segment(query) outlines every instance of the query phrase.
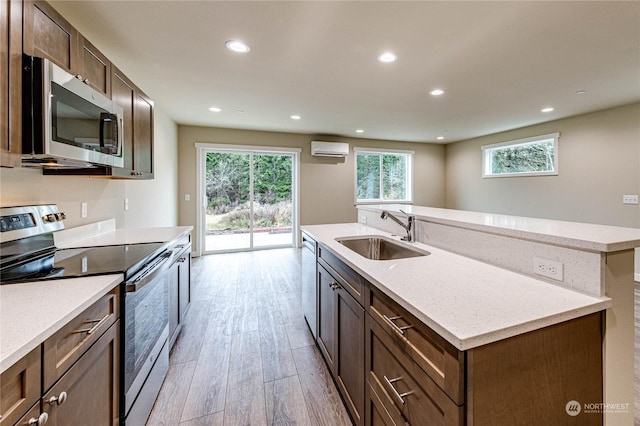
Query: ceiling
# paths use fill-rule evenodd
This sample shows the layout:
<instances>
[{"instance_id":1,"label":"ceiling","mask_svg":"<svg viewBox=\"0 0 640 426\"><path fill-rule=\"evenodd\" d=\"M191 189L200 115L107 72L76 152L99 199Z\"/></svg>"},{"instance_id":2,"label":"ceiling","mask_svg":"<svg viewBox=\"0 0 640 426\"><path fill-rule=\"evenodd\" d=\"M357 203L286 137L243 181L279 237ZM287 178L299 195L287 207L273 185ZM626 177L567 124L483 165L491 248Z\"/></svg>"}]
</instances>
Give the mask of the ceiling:
<instances>
[{"instance_id":1,"label":"ceiling","mask_svg":"<svg viewBox=\"0 0 640 426\"><path fill-rule=\"evenodd\" d=\"M335 1L51 1L52 5L135 82L175 121L181 124L423 142L446 143L640 101L640 1L419 2ZM252 47L247 55L226 50L226 40L241 39ZM393 51L399 59L391 63L381 63L376 58L385 51ZM446 92L436 97L428 93L438 87ZM554 107L554 112L541 113L543 107ZM294 114L302 116L298 121L289 117ZM208 111L215 105L221 112Z\"/></svg>"}]
</instances>

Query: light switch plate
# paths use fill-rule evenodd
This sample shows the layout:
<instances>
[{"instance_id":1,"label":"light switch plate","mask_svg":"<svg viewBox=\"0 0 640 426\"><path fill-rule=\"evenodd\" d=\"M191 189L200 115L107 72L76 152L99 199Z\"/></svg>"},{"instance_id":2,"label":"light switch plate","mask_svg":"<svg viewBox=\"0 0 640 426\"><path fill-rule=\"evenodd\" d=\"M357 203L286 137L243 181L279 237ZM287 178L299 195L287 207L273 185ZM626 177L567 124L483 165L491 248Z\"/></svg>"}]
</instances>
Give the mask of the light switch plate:
<instances>
[{"instance_id":1,"label":"light switch plate","mask_svg":"<svg viewBox=\"0 0 640 426\"><path fill-rule=\"evenodd\" d=\"M88 209L87 202L82 202L81 205L81 218L87 218L88 214Z\"/></svg>"},{"instance_id":2,"label":"light switch plate","mask_svg":"<svg viewBox=\"0 0 640 426\"><path fill-rule=\"evenodd\" d=\"M637 205L639 202L638 195L623 195L623 204L633 204Z\"/></svg>"}]
</instances>

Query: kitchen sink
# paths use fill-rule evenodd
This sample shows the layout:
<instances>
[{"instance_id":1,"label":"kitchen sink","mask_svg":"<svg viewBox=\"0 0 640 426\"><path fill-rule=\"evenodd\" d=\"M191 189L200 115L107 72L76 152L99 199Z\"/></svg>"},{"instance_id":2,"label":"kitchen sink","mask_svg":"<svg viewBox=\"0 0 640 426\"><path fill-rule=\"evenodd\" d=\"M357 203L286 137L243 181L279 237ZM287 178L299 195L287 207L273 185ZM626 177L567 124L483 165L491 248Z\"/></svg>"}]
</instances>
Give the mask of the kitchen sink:
<instances>
[{"instance_id":1,"label":"kitchen sink","mask_svg":"<svg viewBox=\"0 0 640 426\"><path fill-rule=\"evenodd\" d=\"M336 241L360 255L371 260L391 260L415 257L426 256L430 254L430 252L402 243L386 237L378 236L359 236L355 237L349 237L337 238Z\"/></svg>"}]
</instances>

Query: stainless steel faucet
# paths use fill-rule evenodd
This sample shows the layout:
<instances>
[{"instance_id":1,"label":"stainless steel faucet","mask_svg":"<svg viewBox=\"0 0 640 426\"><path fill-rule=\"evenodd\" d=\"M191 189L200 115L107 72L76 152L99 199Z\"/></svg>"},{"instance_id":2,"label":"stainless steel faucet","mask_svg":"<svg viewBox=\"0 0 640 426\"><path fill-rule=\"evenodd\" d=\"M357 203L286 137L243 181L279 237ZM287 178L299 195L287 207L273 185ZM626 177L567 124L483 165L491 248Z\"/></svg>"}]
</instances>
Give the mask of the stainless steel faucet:
<instances>
[{"instance_id":1,"label":"stainless steel faucet","mask_svg":"<svg viewBox=\"0 0 640 426\"><path fill-rule=\"evenodd\" d=\"M384 219L390 218L398 224L404 228L407 233L408 234L400 239L404 241L411 242L414 240L413 235L413 227L415 219L414 215L410 215L405 212L401 210L399 211L407 216L407 222L406 224L401 220L389 212L384 209L381 214L381 218Z\"/></svg>"}]
</instances>

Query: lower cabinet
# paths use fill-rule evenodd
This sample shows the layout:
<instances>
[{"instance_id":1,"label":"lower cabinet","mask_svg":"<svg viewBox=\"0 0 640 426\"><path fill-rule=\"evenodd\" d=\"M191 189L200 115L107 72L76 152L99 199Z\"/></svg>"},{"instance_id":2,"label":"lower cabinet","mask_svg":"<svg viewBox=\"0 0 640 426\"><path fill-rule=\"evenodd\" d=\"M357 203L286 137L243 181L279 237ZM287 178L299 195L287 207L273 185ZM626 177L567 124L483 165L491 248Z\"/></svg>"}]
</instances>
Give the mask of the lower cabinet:
<instances>
[{"instance_id":1,"label":"lower cabinet","mask_svg":"<svg viewBox=\"0 0 640 426\"><path fill-rule=\"evenodd\" d=\"M335 381L339 392L355 425L416 426L431 425L454 426L571 425L602 426L603 413L595 410L572 416L567 413L567 404L573 400L597 405L603 403L603 372L602 335L603 313L595 313L463 351L459 350L378 288L364 279L319 243L320 255L317 262L319 290L317 343ZM361 297L364 307L354 297Z\"/></svg>"},{"instance_id":2,"label":"lower cabinet","mask_svg":"<svg viewBox=\"0 0 640 426\"><path fill-rule=\"evenodd\" d=\"M175 249L177 252L174 256L174 260L169 271L170 278L169 287L169 339L170 347L174 345L185 319L186 313L190 305L191 287L191 246L190 235L180 240Z\"/></svg>"},{"instance_id":3,"label":"lower cabinet","mask_svg":"<svg viewBox=\"0 0 640 426\"><path fill-rule=\"evenodd\" d=\"M119 335L120 323L118 319L100 338L59 380L42 398L42 405L43 411L48 413L48 425L56 426L89 424L97 426L112 426L118 423L119 415L119 373L118 369L119 349Z\"/></svg>"},{"instance_id":4,"label":"lower cabinet","mask_svg":"<svg viewBox=\"0 0 640 426\"><path fill-rule=\"evenodd\" d=\"M95 426L116 426L119 422L120 378L120 324L119 315L120 287L118 286L97 301L0 375L0 426L23 425L53 425L62 426L88 424Z\"/></svg>"},{"instance_id":5,"label":"lower cabinet","mask_svg":"<svg viewBox=\"0 0 640 426\"><path fill-rule=\"evenodd\" d=\"M326 268L319 264L318 268L319 284L319 312L318 344L325 358L350 415L356 426L364 424L364 338L364 309L344 288L345 284L343 279L333 276Z\"/></svg>"}]
</instances>

